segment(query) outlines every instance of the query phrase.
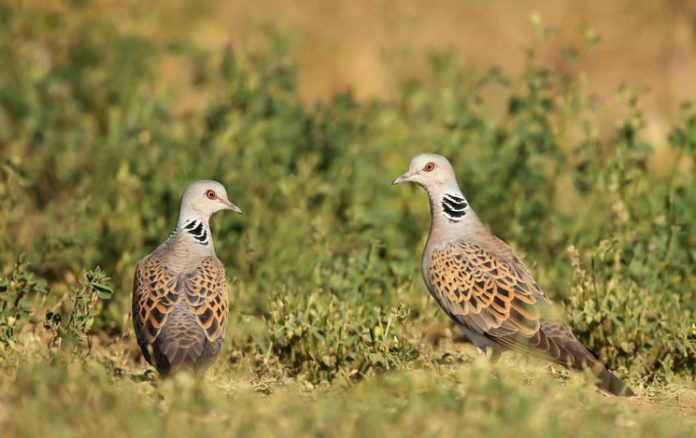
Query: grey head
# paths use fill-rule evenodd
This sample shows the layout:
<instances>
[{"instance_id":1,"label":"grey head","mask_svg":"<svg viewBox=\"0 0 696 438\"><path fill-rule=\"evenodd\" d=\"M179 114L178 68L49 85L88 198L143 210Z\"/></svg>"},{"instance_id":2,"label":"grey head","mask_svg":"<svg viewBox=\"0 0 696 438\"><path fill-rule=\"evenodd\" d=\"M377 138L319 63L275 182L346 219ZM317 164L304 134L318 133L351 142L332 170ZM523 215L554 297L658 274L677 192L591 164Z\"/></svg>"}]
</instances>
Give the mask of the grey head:
<instances>
[{"instance_id":1,"label":"grey head","mask_svg":"<svg viewBox=\"0 0 696 438\"><path fill-rule=\"evenodd\" d=\"M211 180L198 180L189 185L182 196L177 225L171 237L179 234L187 237L183 242L197 243L203 246L212 248L210 236L209 223L210 216L219 210L231 210L239 214L243 214L242 210L229 200L225 188L218 182Z\"/></svg>"},{"instance_id":2,"label":"grey head","mask_svg":"<svg viewBox=\"0 0 696 438\"><path fill-rule=\"evenodd\" d=\"M207 223L211 215L222 210L231 210L239 214L243 214L242 210L228 199L227 193L223 185L216 181L212 180L199 180L190 184L183 193L180 205L179 220L179 224L188 220L198 220Z\"/></svg>"},{"instance_id":3,"label":"grey head","mask_svg":"<svg viewBox=\"0 0 696 438\"><path fill-rule=\"evenodd\" d=\"M448 159L441 155L430 153L416 155L410 163L408 171L393 181L392 184L398 184L404 182L413 182L419 184L428 191L440 191L453 190L460 191L456 179L453 168Z\"/></svg>"},{"instance_id":4,"label":"grey head","mask_svg":"<svg viewBox=\"0 0 696 438\"><path fill-rule=\"evenodd\" d=\"M399 184L403 182L412 182L424 187L430 199L433 224L436 228L471 224L473 222L478 223L478 219L476 219L458 185L453 168L448 159L439 154L428 153L418 155L412 159L408 171L394 180L392 184Z\"/></svg>"}]
</instances>

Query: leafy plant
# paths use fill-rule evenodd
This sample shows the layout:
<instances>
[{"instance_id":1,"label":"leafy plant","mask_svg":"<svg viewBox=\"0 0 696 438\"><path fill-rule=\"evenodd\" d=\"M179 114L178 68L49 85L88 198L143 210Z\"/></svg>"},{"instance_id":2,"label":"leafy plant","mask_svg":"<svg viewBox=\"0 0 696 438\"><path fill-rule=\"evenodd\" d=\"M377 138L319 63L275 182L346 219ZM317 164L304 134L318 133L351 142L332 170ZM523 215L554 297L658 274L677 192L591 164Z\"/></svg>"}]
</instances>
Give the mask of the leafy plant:
<instances>
[{"instance_id":1,"label":"leafy plant","mask_svg":"<svg viewBox=\"0 0 696 438\"><path fill-rule=\"evenodd\" d=\"M72 347L78 352L86 348L91 349L90 334L95 321L100 313L100 300L109 300L113 294L113 290L110 284L110 278L98 267L85 273L85 281L81 282L80 287L71 287L69 291L69 297L72 307L67 325L63 326L61 314L51 311L47 311L44 326L53 332L55 337L53 343L60 346L63 340L67 339Z\"/></svg>"},{"instance_id":2,"label":"leafy plant","mask_svg":"<svg viewBox=\"0 0 696 438\"><path fill-rule=\"evenodd\" d=\"M107 5L58 1L51 11L21 2L0 5L0 123L0 271L0 342L5 348L0 387L0 427L9 434L89 434L117 430L132 434L254 434L402 434L459 434L469 426L492 436L501 431L595 436L608 427L633 435L688 434L690 424L676 426L674 411L692 413L696 308L696 184L694 180L694 103L686 103L668 138L647 142L645 132L652 122L643 110L644 88L625 86L601 100L589 93L582 62L601 39L589 25L549 64L541 54L552 50L557 31L544 26L538 14L532 20L534 35L523 71L513 75L498 67L482 71L451 50L430 52L425 71L403 83L393 83L394 96L361 101L349 89L321 102L300 100L292 35L265 30L263 49L253 49L241 42L201 47L178 35L191 14L215 10L210 3L155 5L153 10L167 10L169 32L158 36L120 24ZM432 300L420 280L420 256L430 220L426 198L414 188L393 189L388 183L405 170L413 154L436 151L450 157L467 199L487 225L524 257L545 293L562 306L575 333L614 370L647 395L675 408L650 417L617 401L596 397L575 373L560 385L557 377L506 354L496 366L475 359L456 328ZM182 375L150 385L128 320L133 271L138 260L162 242L173 229L183 187L198 178L219 179L247 216L217 215L212 219L215 247L230 279L229 330L218 362L207 380ZM652 172L651 161L670 147L676 157L662 172ZM68 355L47 355L47 333ZM27 324L36 315L45 315L46 332Z\"/></svg>"},{"instance_id":3,"label":"leafy plant","mask_svg":"<svg viewBox=\"0 0 696 438\"><path fill-rule=\"evenodd\" d=\"M12 346L15 340L15 334L28 320L30 316L48 292L46 279L38 278L30 269L25 257L20 257L10 272L6 275L0 274L0 344L5 347Z\"/></svg>"}]
</instances>

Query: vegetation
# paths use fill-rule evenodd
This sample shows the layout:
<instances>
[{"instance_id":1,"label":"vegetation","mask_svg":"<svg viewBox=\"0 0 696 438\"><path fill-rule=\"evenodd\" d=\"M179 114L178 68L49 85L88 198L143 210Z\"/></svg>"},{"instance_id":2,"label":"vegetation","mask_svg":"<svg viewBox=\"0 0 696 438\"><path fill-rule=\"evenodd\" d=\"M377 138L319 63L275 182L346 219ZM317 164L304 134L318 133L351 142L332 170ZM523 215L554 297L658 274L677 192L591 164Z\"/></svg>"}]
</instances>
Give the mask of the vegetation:
<instances>
[{"instance_id":1,"label":"vegetation","mask_svg":"<svg viewBox=\"0 0 696 438\"><path fill-rule=\"evenodd\" d=\"M538 19L533 20L536 37L528 49L528 65L519 76L499 70L481 71L449 52L433 53L427 77L398 84L399 97L389 100L357 101L348 90L327 102L308 104L296 97L297 72L286 36L269 31L266 50L250 50L238 45L202 50L183 40L155 40L118 28L104 14L79 2L54 10L37 9L20 3L0 4L0 200L0 425L5 435L161 435L243 434L402 435L499 435L505 432L593 436L611 429L622 435L687 436L696 428L696 144L696 104L686 104L667 141L675 160L664 176L650 172L655 148L642 139L641 89L623 87L609 103L588 96L579 64L599 38L589 27L580 29L582 44L564 51L564 62L550 69L536 55L551 36ZM493 231L524 255L546 293L561 305L578 337L641 395L631 400L599 394L586 377L509 353L494 365L478 357L428 295L419 276L419 259L430 220L426 198L418 189L392 188L388 183L407 168L410 157L428 150L450 156L469 201ZM203 380L184 374L160 381L145 364L136 345L128 314L134 265L172 231L183 187L195 178L219 179L247 216L220 215L213 218L216 248L230 278L231 320L221 359ZM167 88L158 81L159 65L169 57L189 65L185 88ZM593 121L610 105L618 115L612 130L601 132ZM194 96L200 103L182 111L181 102Z\"/></svg>"}]
</instances>

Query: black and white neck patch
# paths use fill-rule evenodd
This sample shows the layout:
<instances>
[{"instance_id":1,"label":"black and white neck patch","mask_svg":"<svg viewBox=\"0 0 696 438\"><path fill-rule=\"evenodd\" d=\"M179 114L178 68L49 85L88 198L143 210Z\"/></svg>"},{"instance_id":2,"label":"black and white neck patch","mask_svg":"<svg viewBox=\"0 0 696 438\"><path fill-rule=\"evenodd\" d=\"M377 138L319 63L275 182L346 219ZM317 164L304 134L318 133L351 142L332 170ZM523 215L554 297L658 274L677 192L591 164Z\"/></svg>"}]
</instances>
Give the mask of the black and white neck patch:
<instances>
[{"instance_id":1,"label":"black and white neck patch","mask_svg":"<svg viewBox=\"0 0 696 438\"><path fill-rule=\"evenodd\" d=\"M206 228L202 222L196 220L192 220L184 226L184 230L190 234L197 242L203 245L208 245L208 233Z\"/></svg>"},{"instance_id":2,"label":"black and white neck patch","mask_svg":"<svg viewBox=\"0 0 696 438\"><path fill-rule=\"evenodd\" d=\"M441 201L442 211L450 222L458 222L466 215L466 211L468 204L464 198L459 195L449 194L444 194Z\"/></svg>"}]
</instances>

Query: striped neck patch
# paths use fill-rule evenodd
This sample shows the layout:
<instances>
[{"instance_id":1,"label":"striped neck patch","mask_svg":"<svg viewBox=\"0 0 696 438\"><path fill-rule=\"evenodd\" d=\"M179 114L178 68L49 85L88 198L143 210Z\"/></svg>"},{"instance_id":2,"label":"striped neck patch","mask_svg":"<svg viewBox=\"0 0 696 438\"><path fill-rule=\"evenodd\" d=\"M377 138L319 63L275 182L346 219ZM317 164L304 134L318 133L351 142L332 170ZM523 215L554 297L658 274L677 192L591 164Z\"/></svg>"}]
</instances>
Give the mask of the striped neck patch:
<instances>
[{"instance_id":1,"label":"striped neck patch","mask_svg":"<svg viewBox=\"0 0 696 438\"><path fill-rule=\"evenodd\" d=\"M189 234L199 243L206 246L209 242L208 237L208 231L202 222L197 220L193 220L184 225L184 230Z\"/></svg>"},{"instance_id":2,"label":"striped neck patch","mask_svg":"<svg viewBox=\"0 0 696 438\"><path fill-rule=\"evenodd\" d=\"M464 198L460 195L450 194L444 194L441 200L442 212L445 217L451 222L459 222L466 214L466 209L468 208L468 204Z\"/></svg>"}]
</instances>

